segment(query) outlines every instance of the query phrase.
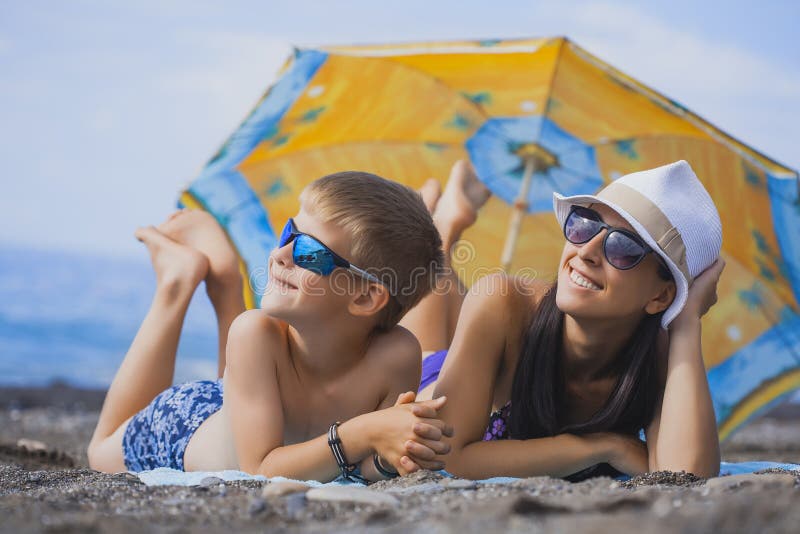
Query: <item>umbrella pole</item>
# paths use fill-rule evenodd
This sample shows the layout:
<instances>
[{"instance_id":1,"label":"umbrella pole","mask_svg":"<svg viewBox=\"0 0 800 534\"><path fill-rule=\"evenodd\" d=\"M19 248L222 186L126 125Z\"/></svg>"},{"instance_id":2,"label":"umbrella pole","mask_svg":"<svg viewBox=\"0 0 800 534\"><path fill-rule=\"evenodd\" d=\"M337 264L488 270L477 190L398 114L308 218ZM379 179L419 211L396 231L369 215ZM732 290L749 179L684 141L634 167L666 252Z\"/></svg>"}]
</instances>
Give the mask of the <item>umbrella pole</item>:
<instances>
[{"instance_id":1,"label":"umbrella pole","mask_svg":"<svg viewBox=\"0 0 800 534\"><path fill-rule=\"evenodd\" d=\"M527 157L525 160L525 165L521 187L518 195L514 203L514 209L512 213L509 228L501 257L501 266L506 273L510 268L514 251L519 234L523 217L527 210L528 204L527 200L529 193L535 168L535 157Z\"/></svg>"}]
</instances>

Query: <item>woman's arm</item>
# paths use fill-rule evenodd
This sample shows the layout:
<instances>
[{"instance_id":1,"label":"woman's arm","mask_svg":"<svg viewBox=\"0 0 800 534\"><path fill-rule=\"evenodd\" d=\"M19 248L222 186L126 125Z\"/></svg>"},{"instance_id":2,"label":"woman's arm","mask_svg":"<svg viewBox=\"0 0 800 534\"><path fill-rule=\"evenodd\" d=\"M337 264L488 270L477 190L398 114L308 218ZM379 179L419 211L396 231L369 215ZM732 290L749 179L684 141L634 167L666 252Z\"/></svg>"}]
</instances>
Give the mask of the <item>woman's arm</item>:
<instances>
[{"instance_id":1,"label":"woman's arm","mask_svg":"<svg viewBox=\"0 0 800 534\"><path fill-rule=\"evenodd\" d=\"M523 477L542 476L564 477L596 464L607 462L620 471L630 474L638 474L647 470L647 450L638 439L607 433L583 435L562 434L551 437L522 440L473 441L460 448L457 461L446 456L447 471L462 477L472 479L483 479L495 476Z\"/></svg>"},{"instance_id":2,"label":"woman's arm","mask_svg":"<svg viewBox=\"0 0 800 534\"><path fill-rule=\"evenodd\" d=\"M539 475L565 476L600 462L612 461L629 472L643 471L646 467L646 452L629 453L638 446L631 440L606 434L596 434L588 436L560 435L550 438L523 440L482 441L488 423L494 392L506 351L516 349L530 309L530 290L521 295L519 282L504 276L492 275L479 280L464 302L453 341L433 397L447 394L448 402L439 412L441 418L454 428L455 434L449 441L452 450L445 457L446 469L456 475L473 479L501 476L525 477ZM548 286L538 284L527 289L543 292Z\"/></svg>"},{"instance_id":3,"label":"woman's arm","mask_svg":"<svg viewBox=\"0 0 800 534\"><path fill-rule=\"evenodd\" d=\"M725 263L720 259L696 279L690 289L686 305L670 326L668 359L665 385L656 415L647 430L650 470L683 470L705 477L717 476L719 472L720 456L717 426L701 350L701 328L700 319L716 301L716 286Z\"/></svg>"}]
</instances>

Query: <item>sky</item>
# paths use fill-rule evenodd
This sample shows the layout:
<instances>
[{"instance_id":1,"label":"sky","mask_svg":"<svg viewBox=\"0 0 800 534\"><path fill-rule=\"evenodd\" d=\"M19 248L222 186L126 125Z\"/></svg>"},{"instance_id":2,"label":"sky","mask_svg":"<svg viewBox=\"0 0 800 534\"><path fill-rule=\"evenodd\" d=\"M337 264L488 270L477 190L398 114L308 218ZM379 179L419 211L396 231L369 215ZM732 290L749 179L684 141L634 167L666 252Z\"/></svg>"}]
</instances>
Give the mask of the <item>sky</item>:
<instances>
[{"instance_id":1,"label":"sky","mask_svg":"<svg viewBox=\"0 0 800 534\"><path fill-rule=\"evenodd\" d=\"M798 126L800 122L800 43L795 34L800 17L800 1L685 1L416 1L210 1L200 0L72 1L0 0L0 159L3 163L0 203L0 243L140 258L144 251L131 235L137 226L158 223L173 210L180 189L188 183L245 116L272 81L293 46L482 38L505 38L565 35L616 67L674 99L731 134L794 169L799 169Z\"/></svg>"}]
</instances>

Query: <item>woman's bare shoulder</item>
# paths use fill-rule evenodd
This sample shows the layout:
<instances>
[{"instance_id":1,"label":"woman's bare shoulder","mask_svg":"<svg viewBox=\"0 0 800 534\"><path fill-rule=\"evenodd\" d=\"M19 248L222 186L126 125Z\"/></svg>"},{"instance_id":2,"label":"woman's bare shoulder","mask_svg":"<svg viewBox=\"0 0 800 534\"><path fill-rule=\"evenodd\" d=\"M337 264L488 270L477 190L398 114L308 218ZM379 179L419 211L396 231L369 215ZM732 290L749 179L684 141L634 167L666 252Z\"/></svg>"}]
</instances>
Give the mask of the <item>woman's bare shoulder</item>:
<instances>
[{"instance_id":1,"label":"woman's bare shoulder","mask_svg":"<svg viewBox=\"0 0 800 534\"><path fill-rule=\"evenodd\" d=\"M479 279L470 292L479 296L482 300L494 302L498 305L507 307L513 310L535 308L543 297L553 287L552 283L536 278L510 276L504 273L494 273Z\"/></svg>"},{"instance_id":2,"label":"woman's bare shoulder","mask_svg":"<svg viewBox=\"0 0 800 534\"><path fill-rule=\"evenodd\" d=\"M479 279L470 292L498 302L504 302L511 306L527 305L536 304L552 286L552 284L537 278L510 276L504 273L493 273Z\"/></svg>"},{"instance_id":3,"label":"woman's bare shoulder","mask_svg":"<svg viewBox=\"0 0 800 534\"><path fill-rule=\"evenodd\" d=\"M552 288L552 284L540 279L513 277L503 273L495 273L484 277L477 281L470 291L470 304L479 308L482 316L494 318L497 322L505 325L506 329L517 331L527 325L541 300Z\"/></svg>"}]
</instances>

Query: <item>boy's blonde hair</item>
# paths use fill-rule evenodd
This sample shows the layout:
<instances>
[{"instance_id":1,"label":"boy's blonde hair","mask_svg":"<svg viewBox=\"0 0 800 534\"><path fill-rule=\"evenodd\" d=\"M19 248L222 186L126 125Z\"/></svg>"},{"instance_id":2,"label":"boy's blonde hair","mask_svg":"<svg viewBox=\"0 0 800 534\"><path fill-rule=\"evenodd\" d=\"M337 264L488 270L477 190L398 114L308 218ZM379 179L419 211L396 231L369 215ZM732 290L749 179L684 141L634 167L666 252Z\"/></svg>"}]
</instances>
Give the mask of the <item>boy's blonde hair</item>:
<instances>
[{"instance_id":1,"label":"boy's blonde hair","mask_svg":"<svg viewBox=\"0 0 800 534\"><path fill-rule=\"evenodd\" d=\"M309 184L303 194L304 201L319 219L339 225L352 237L352 249L347 260L376 276L385 284L392 296L378 318L378 328L387 329L392 327L415 305L436 286L436 277L442 272L444 259L441 238L426 207L418 193L406 186L366 172L346 171L325 176Z\"/></svg>"}]
</instances>

